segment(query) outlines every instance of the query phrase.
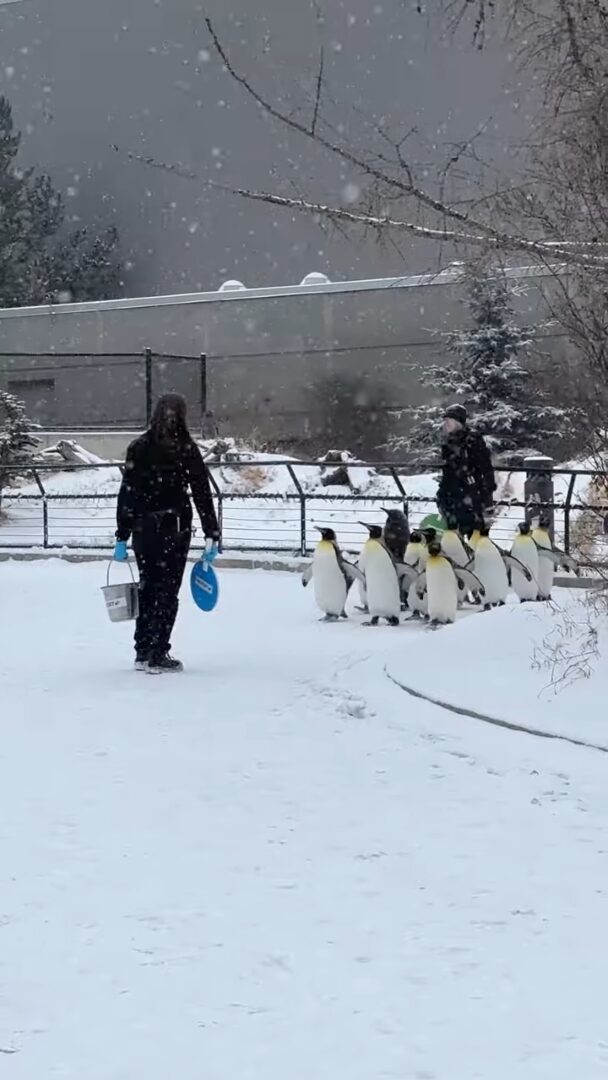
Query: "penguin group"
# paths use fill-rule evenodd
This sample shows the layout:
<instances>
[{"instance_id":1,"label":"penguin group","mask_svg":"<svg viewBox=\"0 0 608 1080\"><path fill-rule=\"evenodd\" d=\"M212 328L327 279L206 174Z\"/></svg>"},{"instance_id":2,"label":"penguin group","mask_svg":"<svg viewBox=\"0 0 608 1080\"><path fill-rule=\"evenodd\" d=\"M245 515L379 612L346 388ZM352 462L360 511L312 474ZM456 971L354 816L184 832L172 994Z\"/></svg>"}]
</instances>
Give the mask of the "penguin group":
<instances>
[{"instance_id":1,"label":"penguin group","mask_svg":"<svg viewBox=\"0 0 608 1080\"><path fill-rule=\"evenodd\" d=\"M579 573L575 561L553 545L547 522L541 518L534 527L525 522L519 526L510 551L506 552L491 539L489 527L481 522L468 541L458 532L455 522L449 520L444 531L429 528L410 532L406 516L400 511L390 510L385 526L363 524L369 534L356 564L347 560L341 552L334 529L322 527L312 562L301 577L305 586L313 582L316 602L327 622L347 618L346 603L352 585L357 583L360 603L358 610L370 616L366 625L377 626L382 620L391 626L399 626L404 610L410 620L424 620L432 629L455 622L458 608L466 604L484 611L505 605L510 589L522 602L550 600L556 567Z\"/></svg>"}]
</instances>

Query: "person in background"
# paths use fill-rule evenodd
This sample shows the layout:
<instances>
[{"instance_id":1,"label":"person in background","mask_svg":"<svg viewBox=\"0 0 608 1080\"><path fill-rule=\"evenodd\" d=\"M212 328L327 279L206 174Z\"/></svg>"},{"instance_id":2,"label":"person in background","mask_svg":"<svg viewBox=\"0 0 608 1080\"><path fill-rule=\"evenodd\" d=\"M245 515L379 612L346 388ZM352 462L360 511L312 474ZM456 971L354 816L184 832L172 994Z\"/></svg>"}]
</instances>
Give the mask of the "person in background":
<instances>
[{"instance_id":1,"label":"person in background","mask_svg":"<svg viewBox=\"0 0 608 1080\"><path fill-rule=\"evenodd\" d=\"M464 406L456 404L446 409L443 422L442 451L443 469L437 495L437 506L444 519L454 521L463 535L470 536L491 512L496 484L490 452L481 434L471 429L467 422L467 412Z\"/></svg>"},{"instance_id":2,"label":"person in background","mask_svg":"<svg viewBox=\"0 0 608 1080\"><path fill-rule=\"evenodd\" d=\"M207 469L187 427L185 399L175 394L167 394L158 401L148 430L131 444L127 451L124 474L118 497L115 560L124 561L128 558L127 543L131 537L140 577L139 610L135 633L136 669L157 673L182 671L184 666L170 655L170 640L178 609L178 598L191 540L193 512L189 494L190 489L207 541L207 559L212 562L218 551L219 531Z\"/></svg>"}]
</instances>

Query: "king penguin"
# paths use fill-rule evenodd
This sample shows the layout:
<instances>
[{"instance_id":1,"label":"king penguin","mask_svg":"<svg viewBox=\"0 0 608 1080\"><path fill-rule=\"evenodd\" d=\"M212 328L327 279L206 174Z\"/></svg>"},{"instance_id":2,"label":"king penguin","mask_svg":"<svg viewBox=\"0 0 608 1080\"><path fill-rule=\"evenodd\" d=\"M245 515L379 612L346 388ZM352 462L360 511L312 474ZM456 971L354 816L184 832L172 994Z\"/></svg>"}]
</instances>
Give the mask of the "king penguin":
<instances>
[{"instance_id":1,"label":"king penguin","mask_svg":"<svg viewBox=\"0 0 608 1080\"><path fill-rule=\"evenodd\" d=\"M554 581L555 564L552 556L553 546L548 529L542 518L532 533L532 538L537 546L539 557L539 564L537 580L538 584L538 596L540 600L550 600Z\"/></svg>"},{"instance_id":2,"label":"king penguin","mask_svg":"<svg viewBox=\"0 0 608 1080\"><path fill-rule=\"evenodd\" d=\"M361 610L366 613L368 612L367 594L365 579L365 564L367 552L372 541L381 541L382 537L382 526L370 525L359 521L363 528L369 530L369 535L368 539L364 544L359 557L357 565L359 570L363 576L363 580L358 580L358 586Z\"/></svg>"},{"instance_id":3,"label":"king penguin","mask_svg":"<svg viewBox=\"0 0 608 1080\"><path fill-rule=\"evenodd\" d=\"M428 557L425 571L422 576L425 580L428 606L428 616L432 626L454 623L456 616L458 597L458 586L455 571L449 559L442 554L441 545L438 541L434 540L428 546Z\"/></svg>"},{"instance_id":4,"label":"king penguin","mask_svg":"<svg viewBox=\"0 0 608 1080\"><path fill-rule=\"evenodd\" d=\"M406 550L404 560L405 565L410 567L419 574L424 570L428 556L428 550L422 532L414 530L411 534ZM406 606L414 618L426 617L428 608L426 593L420 597L417 590L418 578L411 581L405 578L402 581L402 591L406 600Z\"/></svg>"},{"instance_id":5,"label":"king penguin","mask_svg":"<svg viewBox=\"0 0 608 1080\"><path fill-rule=\"evenodd\" d=\"M474 558L474 571L476 575L483 583L485 590L485 598L484 609L487 610L494 606L501 606L505 604L509 588L508 574L502 553L490 538L490 530L485 525L480 531L480 535L475 547Z\"/></svg>"},{"instance_id":6,"label":"king penguin","mask_svg":"<svg viewBox=\"0 0 608 1080\"><path fill-rule=\"evenodd\" d=\"M344 560L333 529L320 527L321 539L316 547L312 563L303 574L302 582L305 587L313 579L315 599L318 606L325 614L325 621L334 621L340 618L346 618L345 607L348 592L354 580L361 580L363 576L356 567Z\"/></svg>"},{"instance_id":7,"label":"king penguin","mask_svg":"<svg viewBox=\"0 0 608 1080\"><path fill-rule=\"evenodd\" d=\"M404 563L418 570L422 569L426 560L427 550L422 533L418 529L411 532L409 543L406 548L404 559Z\"/></svg>"},{"instance_id":8,"label":"king penguin","mask_svg":"<svg viewBox=\"0 0 608 1080\"><path fill-rule=\"evenodd\" d=\"M384 530L383 536L386 547L392 556L397 562L402 563L404 559L405 551L410 538L410 533L408 519L406 515L402 510L383 508L387 518Z\"/></svg>"},{"instance_id":9,"label":"king penguin","mask_svg":"<svg viewBox=\"0 0 608 1080\"><path fill-rule=\"evenodd\" d=\"M573 558L554 546L549 533L549 525L546 519L541 517L536 528L532 532L532 537L537 547L539 558L538 584L539 588L539 600L550 600L554 582L555 568L560 566L567 571L572 571L576 574L580 575L580 569Z\"/></svg>"},{"instance_id":10,"label":"king penguin","mask_svg":"<svg viewBox=\"0 0 608 1080\"><path fill-rule=\"evenodd\" d=\"M365 585L371 626L377 626L380 618L385 619L391 626L398 626L401 607L401 590L396 565L384 540L375 536L375 527L369 526L370 538L365 547Z\"/></svg>"},{"instance_id":11,"label":"king penguin","mask_svg":"<svg viewBox=\"0 0 608 1080\"><path fill-rule=\"evenodd\" d=\"M513 566L511 573L511 581L513 590L522 602L536 600L539 593L538 577L539 571L539 555L537 546L532 537L530 525L525 522L520 524L512 546L511 554L517 562L523 565L530 575L530 580L517 565Z\"/></svg>"}]
</instances>

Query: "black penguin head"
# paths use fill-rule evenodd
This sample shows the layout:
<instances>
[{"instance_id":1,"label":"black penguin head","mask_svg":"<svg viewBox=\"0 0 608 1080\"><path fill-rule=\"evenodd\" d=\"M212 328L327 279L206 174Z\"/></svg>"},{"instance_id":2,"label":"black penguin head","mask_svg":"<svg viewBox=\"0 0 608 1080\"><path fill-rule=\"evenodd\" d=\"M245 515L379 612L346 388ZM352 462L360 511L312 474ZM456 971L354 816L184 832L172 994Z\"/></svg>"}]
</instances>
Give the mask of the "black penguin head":
<instances>
[{"instance_id":1,"label":"black penguin head","mask_svg":"<svg viewBox=\"0 0 608 1080\"><path fill-rule=\"evenodd\" d=\"M538 525L540 529L547 530L550 528L550 521L546 514L541 514L539 518Z\"/></svg>"},{"instance_id":2,"label":"black penguin head","mask_svg":"<svg viewBox=\"0 0 608 1080\"><path fill-rule=\"evenodd\" d=\"M522 536L526 536L530 534L531 530L529 523L525 522L521 522L518 527L519 532Z\"/></svg>"},{"instance_id":3,"label":"black penguin head","mask_svg":"<svg viewBox=\"0 0 608 1080\"><path fill-rule=\"evenodd\" d=\"M434 540L429 543L428 548L428 552L430 556L437 556L441 554L441 545L438 541Z\"/></svg>"},{"instance_id":4,"label":"black penguin head","mask_svg":"<svg viewBox=\"0 0 608 1080\"><path fill-rule=\"evenodd\" d=\"M413 530L410 537L410 542L413 544L419 544L423 542L423 537L421 532L417 530Z\"/></svg>"},{"instance_id":5,"label":"black penguin head","mask_svg":"<svg viewBox=\"0 0 608 1080\"><path fill-rule=\"evenodd\" d=\"M404 511L397 508L391 508L381 507L387 516L388 520L390 521L402 523L405 518Z\"/></svg>"},{"instance_id":6,"label":"black penguin head","mask_svg":"<svg viewBox=\"0 0 608 1080\"><path fill-rule=\"evenodd\" d=\"M429 545L435 541L437 535L437 531L434 527L429 527L424 530L424 535L426 540Z\"/></svg>"},{"instance_id":7,"label":"black penguin head","mask_svg":"<svg viewBox=\"0 0 608 1080\"><path fill-rule=\"evenodd\" d=\"M368 529L370 540L381 540L383 531L381 526L375 525L365 525L364 527Z\"/></svg>"},{"instance_id":8,"label":"black penguin head","mask_svg":"<svg viewBox=\"0 0 608 1080\"><path fill-rule=\"evenodd\" d=\"M322 540L327 541L333 543L336 541L336 536L335 531L331 528L323 528L316 526L316 527L321 534Z\"/></svg>"}]
</instances>

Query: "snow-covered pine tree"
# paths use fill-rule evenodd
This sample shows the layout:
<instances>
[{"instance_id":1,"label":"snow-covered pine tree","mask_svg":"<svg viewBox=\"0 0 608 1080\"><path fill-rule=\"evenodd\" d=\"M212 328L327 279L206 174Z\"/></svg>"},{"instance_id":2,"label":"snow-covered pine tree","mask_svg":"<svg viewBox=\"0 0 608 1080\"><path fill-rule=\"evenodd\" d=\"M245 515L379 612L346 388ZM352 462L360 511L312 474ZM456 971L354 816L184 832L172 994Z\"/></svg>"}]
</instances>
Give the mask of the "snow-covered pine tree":
<instances>
[{"instance_id":1,"label":"snow-covered pine tree","mask_svg":"<svg viewBox=\"0 0 608 1080\"><path fill-rule=\"evenodd\" d=\"M29 419L26 414L25 403L6 391L0 390L0 501L2 491L7 479L7 474L3 467L16 465L27 464L31 457L32 451L37 447L39 440L35 433L39 429L39 425Z\"/></svg>"},{"instance_id":2,"label":"snow-covered pine tree","mask_svg":"<svg viewBox=\"0 0 608 1080\"><path fill-rule=\"evenodd\" d=\"M568 412L552 402L547 386L536 368L524 362L537 335L531 328L518 326L514 316L512 301L513 288L502 271L485 273L476 268L466 271L466 296L463 302L470 316L470 327L441 335L454 358L452 363L432 365L422 373L421 382L435 391L435 398L441 397L441 404L423 405L414 410L412 427L407 436L399 441L399 448L407 454L413 465L422 465L437 455L440 426L445 405L456 401L466 406L473 425L483 434L494 455L532 450L546 451L549 446L554 452L569 431Z\"/></svg>"},{"instance_id":3,"label":"snow-covered pine tree","mask_svg":"<svg viewBox=\"0 0 608 1080\"><path fill-rule=\"evenodd\" d=\"M33 168L20 168L17 163L22 136L15 130L10 102L0 95L0 307L11 307L50 302L62 296L75 300L107 299L120 294L120 268L115 256L119 237L113 227L97 233L82 228L71 232L66 229L66 215L63 200L46 174L36 175Z\"/></svg>"}]
</instances>

